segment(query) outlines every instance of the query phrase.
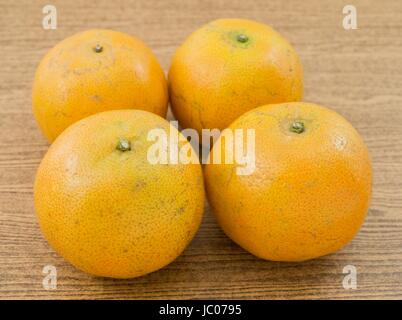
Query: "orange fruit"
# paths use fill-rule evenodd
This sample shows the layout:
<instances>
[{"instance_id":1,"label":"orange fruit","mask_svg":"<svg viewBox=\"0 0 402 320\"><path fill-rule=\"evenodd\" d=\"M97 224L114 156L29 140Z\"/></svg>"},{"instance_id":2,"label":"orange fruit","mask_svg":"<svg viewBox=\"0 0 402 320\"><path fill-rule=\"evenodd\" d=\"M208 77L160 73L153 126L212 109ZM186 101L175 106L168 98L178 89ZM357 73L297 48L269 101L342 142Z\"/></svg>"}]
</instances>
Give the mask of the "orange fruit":
<instances>
[{"instance_id":1,"label":"orange fruit","mask_svg":"<svg viewBox=\"0 0 402 320\"><path fill-rule=\"evenodd\" d=\"M303 85L302 66L298 56L291 44L277 32L269 26L249 20L239 19L220 19L209 23L192 33L177 50L172 60L168 78L171 103L172 110L183 128L195 128L199 132L204 128L212 129L216 128L222 130L243 113L262 104L296 101L302 99Z\"/></svg>"},{"instance_id":2,"label":"orange fruit","mask_svg":"<svg viewBox=\"0 0 402 320\"><path fill-rule=\"evenodd\" d=\"M352 125L338 114L326 108L310 103L296 102L292 103L266 105L247 112L232 123L228 130L243 129L255 129L255 171L248 175L236 175L236 164L207 164L205 170L205 180L208 199L220 225L226 234L242 247L260 258L278 261L300 261L315 258L337 251L350 241L358 231L365 218L371 195L372 171L368 151L362 139ZM231 152L232 148L227 148L222 142L221 151Z\"/></svg>"},{"instance_id":3,"label":"orange fruit","mask_svg":"<svg viewBox=\"0 0 402 320\"><path fill-rule=\"evenodd\" d=\"M162 69L153 53L142 41L123 33L109 30L93 29L73 35L60 42L45 55L37 68L34 81L32 97L33 101L33 111L41 130L51 143L63 130L76 121L93 114L104 111L116 109L139 109L149 111L164 117L166 116L168 98L166 78Z\"/></svg>"},{"instance_id":4,"label":"orange fruit","mask_svg":"<svg viewBox=\"0 0 402 320\"><path fill-rule=\"evenodd\" d=\"M63 132L50 147L38 168L34 188L34 198L37 217L43 233L50 244L57 252L76 267L93 275L118 278L127 278L140 276L159 269L174 260L187 246L199 227L203 212L204 194L202 172L200 164L151 164L148 160L147 153L153 142L147 139L148 132L156 127L169 133L179 134L176 128L160 117L148 112L139 110L116 110L99 113L78 121Z\"/></svg>"}]
</instances>

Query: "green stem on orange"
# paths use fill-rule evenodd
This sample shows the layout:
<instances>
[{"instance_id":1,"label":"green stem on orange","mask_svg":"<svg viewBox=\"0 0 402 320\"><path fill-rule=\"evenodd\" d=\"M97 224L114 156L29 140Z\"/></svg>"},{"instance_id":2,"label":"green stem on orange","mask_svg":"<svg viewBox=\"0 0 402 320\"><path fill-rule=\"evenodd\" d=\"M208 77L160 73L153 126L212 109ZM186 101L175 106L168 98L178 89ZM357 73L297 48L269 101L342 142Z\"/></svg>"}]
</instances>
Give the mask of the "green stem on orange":
<instances>
[{"instance_id":1,"label":"green stem on orange","mask_svg":"<svg viewBox=\"0 0 402 320\"><path fill-rule=\"evenodd\" d=\"M247 42L249 39L247 35L243 34L238 34L237 37L237 41L243 43Z\"/></svg>"},{"instance_id":2,"label":"green stem on orange","mask_svg":"<svg viewBox=\"0 0 402 320\"><path fill-rule=\"evenodd\" d=\"M303 122L299 120L296 120L291 124L290 131L295 133L299 134L305 131L305 127Z\"/></svg>"},{"instance_id":3,"label":"green stem on orange","mask_svg":"<svg viewBox=\"0 0 402 320\"><path fill-rule=\"evenodd\" d=\"M97 53L99 53L103 51L103 47L101 45L97 44L94 48L93 50Z\"/></svg>"},{"instance_id":4,"label":"green stem on orange","mask_svg":"<svg viewBox=\"0 0 402 320\"><path fill-rule=\"evenodd\" d=\"M118 142L116 148L116 149L124 152L125 151L130 151L131 149L131 143L127 139L121 138Z\"/></svg>"}]
</instances>

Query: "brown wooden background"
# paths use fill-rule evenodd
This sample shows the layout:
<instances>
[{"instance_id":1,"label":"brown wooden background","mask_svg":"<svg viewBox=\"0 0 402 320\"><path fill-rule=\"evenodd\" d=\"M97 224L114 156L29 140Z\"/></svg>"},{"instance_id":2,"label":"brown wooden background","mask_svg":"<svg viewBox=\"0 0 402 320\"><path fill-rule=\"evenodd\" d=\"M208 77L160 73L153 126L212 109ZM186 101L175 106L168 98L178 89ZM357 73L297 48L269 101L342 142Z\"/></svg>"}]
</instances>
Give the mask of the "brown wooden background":
<instances>
[{"instance_id":1,"label":"brown wooden background","mask_svg":"<svg viewBox=\"0 0 402 320\"><path fill-rule=\"evenodd\" d=\"M216 0L194 1L147 0L123 1L8 1L0 0L0 298L84 298L275 298L402 298L402 36L402 1L394 0L348 1ZM204 221L196 237L184 254L166 268L147 276L131 280L117 280L94 278L76 270L51 250L40 234L34 215L32 187L35 171L48 146L38 129L31 113L31 85L36 65L46 51L63 38L81 30L98 27L116 29L140 37L154 50L166 71L175 49L189 33L210 20L222 17L244 17L271 24L294 44L302 59L305 70L305 100L312 101L334 108L352 122L363 136L371 151L374 169L374 187L372 204L365 225L351 244L336 254L304 263L276 263L259 260L244 251L224 236L216 224L210 210L206 210ZM358 30L345 31L342 27L342 7L352 1L358 11ZM58 30L42 30L42 7L49 3L56 5L58 12ZM58 290L47 291L42 288L42 268L50 263L58 268ZM358 273L358 289L346 290L342 288L343 267L349 264L356 265Z\"/></svg>"}]
</instances>

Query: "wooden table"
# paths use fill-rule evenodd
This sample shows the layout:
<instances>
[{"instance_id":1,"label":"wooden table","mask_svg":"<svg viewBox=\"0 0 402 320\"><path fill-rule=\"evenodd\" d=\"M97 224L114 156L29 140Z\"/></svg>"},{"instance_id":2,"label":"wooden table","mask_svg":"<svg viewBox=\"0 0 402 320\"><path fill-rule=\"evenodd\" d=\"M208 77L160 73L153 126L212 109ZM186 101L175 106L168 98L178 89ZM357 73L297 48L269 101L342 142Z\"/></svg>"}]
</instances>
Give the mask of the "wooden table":
<instances>
[{"instance_id":1,"label":"wooden table","mask_svg":"<svg viewBox=\"0 0 402 320\"><path fill-rule=\"evenodd\" d=\"M0 0L0 275L0 298L66 299L133 298L262 298L267 299L326 298L402 298L402 36L402 1L353 1L358 13L358 29L346 31L342 26L344 1L220 0L192 1L155 0L133 1L50 1L58 9L58 29L45 31L42 27L42 7L49 2L28 0L18 1ZM43 54L56 43L69 35L88 28L111 28L139 36L153 49L166 71L174 51L189 33L208 21L222 17L241 17L254 19L272 25L294 44L302 59L305 70L305 99L331 107L349 119L363 136L371 152L374 169L374 186L372 204L365 223L357 237L345 248L338 253L315 260L302 263L276 263L259 260L238 247L221 232L208 208L202 225L196 237L186 251L174 262L160 271L133 280L118 280L95 278L78 271L57 255L48 245L41 235L34 215L32 186L35 172L48 145L38 129L31 112L31 85L35 69ZM45 290L42 285L44 265L55 265L58 272L58 285L56 290ZM342 285L345 265L354 265L357 269L357 289L345 290Z\"/></svg>"}]
</instances>

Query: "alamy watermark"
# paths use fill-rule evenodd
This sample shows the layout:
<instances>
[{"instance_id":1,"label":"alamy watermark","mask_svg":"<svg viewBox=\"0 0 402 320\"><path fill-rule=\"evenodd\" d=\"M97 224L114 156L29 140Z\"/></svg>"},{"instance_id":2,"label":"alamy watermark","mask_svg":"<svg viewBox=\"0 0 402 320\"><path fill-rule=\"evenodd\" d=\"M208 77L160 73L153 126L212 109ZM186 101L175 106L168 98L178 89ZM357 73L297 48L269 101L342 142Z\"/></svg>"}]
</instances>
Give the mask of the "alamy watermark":
<instances>
[{"instance_id":1,"label":"alamy watermark","mask_svg":"<svg viewBox=\"0 0 402 320\"><path fill-rule=\"evenodd\" d=\"M350 4L345 6L344 6L342 11L344 15L344 17L342 23L344 29L346 30L357 29L357 10L355 6Z\"/></svg>"},{"instance_id":2,"label":"alamy watermark","mask_svg":"<svg viewBox=\"0 0 402 320\"><path fill-rule=\"evenodd\" d=\"M42 20L42 25L43 29L47 30L52 29L57 29L57 10L55 6L53 5L47 4L49 5L45 5L42 9L42 13L45 15Z\"/></svg>"},{"instance_id":3,"label":"alamy watermark","mask_svg":"<svg viewBox=\"0 0 402 320\"><path fill-rule=\"evenodd\" d=\"M353 290L357 289L357 270L355 266L353 265L345 265L343 269L343 274L346 274L343 279L342 284L344 289L348 290L353 289Z\"/></svg>"},{"instance_id":4,"label":"alamy watermark","mask_svg":"<svg viewBox=\"0 0 402 320\"><path fill-rule=\"evenodd\" d=\"M199 151L202 164L237 164L236 175L251 175L255 170L255 129L226 129L221 132L217 129L203 129L201 136L201 147ZM200 144L200 138L197 131L193 129L185 129L180 132L177 130L169 130L169 132L161 128L156 128L149 131L147 137L148 141L154 142L148 150L147 155L148 162L152 164L180 164L199 163L199 155L193 147ZM171 125L177 129L178 125L178 121L170 121ZM211 139L214 146L211 153ZM191 141L192 145L188 142Z\"/></svg>"},{"instance_id":5,"label":"alamy watermark","mask_svg":"<svg viewBox=\"0 0 402 320\"><path fill-rule=\"evenodd\" d=\"M42 285L45 290L53 290L57 289L57 270L55 266L51 265L47 265L43 267L42 272L45 275L42 281Z\"/></svg>"}]
</instances>

